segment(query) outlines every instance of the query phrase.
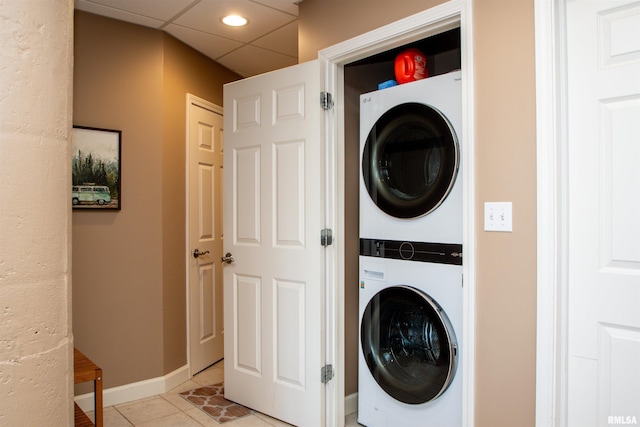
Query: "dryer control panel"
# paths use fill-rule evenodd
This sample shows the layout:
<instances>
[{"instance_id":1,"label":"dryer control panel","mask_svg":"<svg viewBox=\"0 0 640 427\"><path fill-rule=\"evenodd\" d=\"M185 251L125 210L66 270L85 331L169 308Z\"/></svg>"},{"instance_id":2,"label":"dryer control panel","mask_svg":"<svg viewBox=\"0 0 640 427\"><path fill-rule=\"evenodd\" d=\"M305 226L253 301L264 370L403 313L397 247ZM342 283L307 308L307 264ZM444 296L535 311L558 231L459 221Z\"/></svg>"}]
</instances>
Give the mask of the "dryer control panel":
<instances>
[{"instance_id":1,"label":"dryer control panel","mask_svg":"<svg viewBox=\"0 0 640 427\"><path fill-rule=\"evenodd\" d=\"M457 265L462 265L462 244L433 243L372 239L360 238L360 255L365 256L417 261Z\"/></svg>"}]
</instances>

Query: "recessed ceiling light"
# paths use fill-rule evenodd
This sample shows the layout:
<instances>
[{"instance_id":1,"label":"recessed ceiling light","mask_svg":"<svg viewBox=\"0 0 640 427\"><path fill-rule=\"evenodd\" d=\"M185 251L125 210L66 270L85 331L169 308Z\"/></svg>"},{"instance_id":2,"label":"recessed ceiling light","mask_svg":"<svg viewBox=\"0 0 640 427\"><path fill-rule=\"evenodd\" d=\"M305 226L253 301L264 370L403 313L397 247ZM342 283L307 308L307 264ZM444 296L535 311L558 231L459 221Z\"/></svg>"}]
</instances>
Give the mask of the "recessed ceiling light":
<instances>
[{"instance_id":1,"label":"recessed ceiling light","mask_svg":"<svg viewBox=\"0 0 640 427\"><path fill-rule=\"evenodd\" d=\"M229 15L223 18L222 17L222 22L227 25L236 27L245 25L249 22L248 21L247 19L241 16L237 15Z\"/></svg>"}]
</instances>

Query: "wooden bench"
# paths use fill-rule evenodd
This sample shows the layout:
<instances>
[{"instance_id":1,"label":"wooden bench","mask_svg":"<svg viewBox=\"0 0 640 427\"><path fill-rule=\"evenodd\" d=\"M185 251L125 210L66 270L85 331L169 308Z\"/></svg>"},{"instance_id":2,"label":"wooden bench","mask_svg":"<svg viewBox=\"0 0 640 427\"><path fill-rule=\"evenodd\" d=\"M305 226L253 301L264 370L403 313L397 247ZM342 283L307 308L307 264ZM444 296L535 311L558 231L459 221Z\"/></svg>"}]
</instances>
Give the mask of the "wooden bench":
<instances>
[{"instance_id":1,"label":"wooden bench","mask_svg":"<svg viewBox=\"0 0 640 427\"><path fill-rule=\"evenodd\" d=\"M102 373L102 369L89 359L82 353L74 347L74 384L92 381L94 382L95 424L96 427L103 427ZM75 427L86 427L94 425L84 412L80 408L76 403L75 406Z\"/></svg>"}]
</instances>

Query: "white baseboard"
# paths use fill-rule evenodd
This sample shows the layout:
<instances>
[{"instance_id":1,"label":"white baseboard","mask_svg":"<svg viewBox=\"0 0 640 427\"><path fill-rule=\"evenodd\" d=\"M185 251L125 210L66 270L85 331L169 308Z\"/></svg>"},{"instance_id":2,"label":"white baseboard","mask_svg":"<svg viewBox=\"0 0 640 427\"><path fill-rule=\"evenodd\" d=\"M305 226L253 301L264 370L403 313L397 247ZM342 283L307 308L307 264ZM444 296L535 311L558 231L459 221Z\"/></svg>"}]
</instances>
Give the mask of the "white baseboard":
<instances>
[{"instance_id":1,"label":"white baseboard","mask_svg":"<svg viewBox=\"0 0 640 427\"><path fill-rule=\"evenodd\" d=\"M347 396L345 396L345 416L349 415L353 413L357 412L358 408L358 398L357 400L358 393L356 392L351 394Z\"/></svg>"},{"instance_id":2,"label":"white baseboard","mask_svg":"<svg viewBox=\"0 0 640 427\"><path fill-rule=\"evenodd\" d=\"M103 406L106 407L120 404L157 395L162 394L172 389L189 380L188 373L188 366L185 365L162 377L158 377L138 382L115 387L103 390ZM91 393L75 396L75 401L82 410L86 412L94 410L94 395L92 391Z\"/></svg>"}]
</instances>

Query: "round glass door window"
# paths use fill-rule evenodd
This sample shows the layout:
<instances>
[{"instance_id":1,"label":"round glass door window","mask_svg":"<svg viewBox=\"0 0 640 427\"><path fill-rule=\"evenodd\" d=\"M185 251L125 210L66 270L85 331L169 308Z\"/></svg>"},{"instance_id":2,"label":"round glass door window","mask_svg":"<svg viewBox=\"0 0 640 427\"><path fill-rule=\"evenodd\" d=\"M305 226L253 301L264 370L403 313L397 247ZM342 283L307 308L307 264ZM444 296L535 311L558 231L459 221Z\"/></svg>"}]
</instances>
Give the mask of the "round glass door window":
<instances>
[{"instance_id":1,"label":"round glass door window","mask_svg":"<svg viewBox=\"0 0 640 427\"><path fill-rule=\"evenodd\" d=\"M397 400L409 404L421 404L438 398L448 387L454 378L457 366L457 342L450 321L436 302L423 292L408 286L398 286L382 290L371 299L364 312L361 327L361 340L363 355L372 376L386 393Z\"/></svg>"},{"instance_id":2,"label":"round glass door window","mask_svg":"<svg viewBox=\"0 0 640 427\"><path fill-rule=\"evenodd\" d=\"M380 117L369 133L363 151L362 166L364 183L372 200L381 210L394 217L401 218L414 218L430 213L446 199L455 181L459 165L459 145L453 127L443 114L434 108L421 103L405 103L392 108Z\"/></svg>"}]
</instances>

